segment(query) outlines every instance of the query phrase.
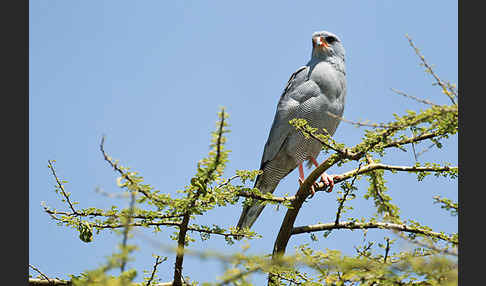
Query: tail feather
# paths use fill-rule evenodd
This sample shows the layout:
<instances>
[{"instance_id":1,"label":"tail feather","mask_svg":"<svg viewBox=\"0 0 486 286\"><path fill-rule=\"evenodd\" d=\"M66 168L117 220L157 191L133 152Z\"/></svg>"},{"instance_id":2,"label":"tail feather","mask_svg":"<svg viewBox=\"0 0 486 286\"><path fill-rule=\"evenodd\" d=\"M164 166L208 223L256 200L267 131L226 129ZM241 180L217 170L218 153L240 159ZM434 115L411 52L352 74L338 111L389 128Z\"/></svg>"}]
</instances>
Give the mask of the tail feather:
<instances>
[{"instance_id":1,"label":"tail feather","mask_svg":"<svg viewBox=\"0 0 486 286\"><path fill-rule=\"evenodd\" d=\"M244 206L243 210L240 216L237 226L238 229L246 228L251 228L251 227L262 212L265 206L260 200L254 200L251 205ZM268 192L273 193L278 183L273 186L267 186L266 184L262 184L263 180L263 175L259 175L255 182L254 188L258 188L261 192L266 193Z\"/></svg>"},{"instance_id":2,"label":"tail feather","mask_svg":"<svg viewBox=\"0 0 486 286\"><path fill-rule=\"evenodd\" d=\"M254 223L263 210L265 206L259 202L255 202L250 206L245 206L239 219L237 226L238 229L246 228L251 228L251 227Z\"/></svg>"}]
</instances>

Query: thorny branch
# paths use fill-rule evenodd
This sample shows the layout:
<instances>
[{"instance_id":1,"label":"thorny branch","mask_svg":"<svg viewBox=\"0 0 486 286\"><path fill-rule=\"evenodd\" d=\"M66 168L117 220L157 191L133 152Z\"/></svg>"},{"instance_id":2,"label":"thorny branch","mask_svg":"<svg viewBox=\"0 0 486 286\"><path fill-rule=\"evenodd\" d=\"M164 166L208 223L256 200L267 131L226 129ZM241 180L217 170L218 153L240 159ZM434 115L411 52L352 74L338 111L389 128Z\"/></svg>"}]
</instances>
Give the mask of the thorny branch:
<instances>
[{"instance_id":1,"label":"thorny branch","mask_svg":"<svg viewBox=\"0 0 486 286\"><path fill-rule=\"evenodd\" d=\"M226 285L234 281L250 274L261 270L261 267L256 267L254 268L253 268L243 272L241 272L230 277L215 285L219 286Z\"/></svg>"},{"instance_id":2,"label":"thorny branch","mask_svg":"<svg viewBox=\"0 0 486 286\"><path fill-rule=\"evenodd\" d=\"M358 229L386 229L425 235L429 237L437 238L457 245L458 243L456 240L444 234L402 224L391 223L385 222L366 222L364 223L352 221L346 222L341 222L337 224L333 223L329 223L310 225L295 227L292 230L292 235L306 233L337 229L347 229L351 230Z\"/></svg>"},{"instance_id":3,"label":"thorny branch","mask_svg":"<svg viewBox=\"0 0 486 286\"><path fill-rule=\"evenodd\" d=\"M183 280L182 269L184 254L184 250L186 235L191 214L189 210L193 207L203 190L199 189L194 196L192 201L187 211L184 215L181 223L179 228L178 241L178 249L176 257L174 275L174 286L182 286L181 278ZM220 124L218 130L216 145L216 153L213 168L209 170L206 178L202 185L206 185L210 179L212 175L217 169L220 163L221 151L222 140L225 122L225 113L222 109L220 119ZM190 193L187 195L190 196Z\"/></svg>"},{"instance_id":4,"label":"thorny branch","mask_svg":"<svg viewBox=\"0 0 486 286\"><path fill-rule=\"evenodd\" d=\"M398 94L403 96L406 97L410 98L418 102L429 105L434 106L439 106L428 100L419 98L408 94L402 91L400 91L396 89L392 88L391 90Z\"/></svg>"},{"instance_id":5,"label":"thorny branch","mask_svg":"<svg viewBox=\"0 0 486 286\"><path fill-rule=\"evenodd\" d=\"M452 104L456 104L456 103L454 99L454 95L457 96L457 91L449 84L444 83L435 73L430 65L426 61L424 56L420 53L419 49L415 46L411 38L407 35L406 36L407 40L408 39L410 45L414 50L417 55L420 59L422 63L426 68L426 71L430 73L434 78L436 81L437 85L438 85L442 88L444 93L448 96L452 103Z\"/></svg>"},{"instance_id":6,"label":"thorny branch","mask_svg":"<svg viewBox=\"0 0 486 286\"><path fill-rule=\"evenodd\" d=\"M336 176L333 182L337 183L346 180L355 176L370 172L370 171L379 170L383 169L384 170L393 171L416 172L438 172L438 173L446 171L456 170L459 168L455 166L429 167L404 166L387 165L380 163L371 163L359 169L352 170ZM318 187L316 190L326 189L326 185L322 182L317 183Z\"/></svg>"},{"instance_id":7,"label":"thorny branch","mask_svg":"<svg viewBox=\"0 0 486 286\"><path fill-rule=\"evenodd\" d=\"M29 282L28 286L71 286L72 284L72 282L70 281L55 279L46 280L42 279L36 279L30 278L28 282Z\"/></svg>"},{"instance_id":8,"label":"thorny branch","mask_svg":"<svg viewBox=\"0 0 486 286\"><path fill-rule=\"evenodd\" d=\"M166 260L166 258L162 260L160 256L156 256L156 260L154 264L152 274L151 272L151 277L147 281L146 286L149 286L153 280L155 276L156 271L157 273L157 268L160 264Z\"/></svg>"},{"instance_id":9,"label":"thorny branch","mask_svg":"<svg viewBox=\"0 0 486 286\"><path fill-rule=\"evenodd\" d=\"M149 199L160 203L167 203L167 202L158 198L154 196L150 193L146 191L139 187L138 186L133 180L129 174L121 169L118 165L116 161L114 162L112 158L105 152L104 148L105 136L103 136L100 145L100 150L106 162L108 162L112 168L118 172L122 177L123 178L127 180L131 185L136 187L137 192L141 193L142 194Z\"/></svg>"},{"instance_id":10,"label":"thorny branch","mask_svg":"<svg viewBox=\"0 0 486 286\"><path fill-rule=\"evenodd\" d=\"M46 280L50 283L51 283L50 279L43 273L37 268L30 264L29 263L29 267L33 269L33 270L37 272Z\"/></svg>"},{"instance_id":11,"label":"thorny branch","mask_svg":"<svg viewBox=\"0 0 486 286\"><path fill-rule=\"evenodd\" d=\"M165 226L180 227L182 222L172 221L150 221L148 222L132 222L127 226L132 227L160 226ZM188 225L187 230L190 231L218 235L226 237L245 236L241 234L227 233L217 231L213 231L209 229L200 228ZM90 222L90 226L94 228L101 229L116 229L126 227L126 224L119 224L109 223L103 224ZM70 215L71 213L60 212L47 209L47 207L44 207L46 212L51 215L52 218L63 223L64 221L63 219L56 216L58 214L65 214ZM151 217L138 216L134 216L131 218L146 219L151 219Z\"/></svg>"},{"instance_id":12,"label":"thorny branch","mask_svg":"<svg viewBox=\"0 0 486 286\"><path fill-rule=\"evenodd\" d=\"M364 174L374 170L379 170L381 169L391 171L418 172L441 172L455 170L459 167L454 166L434 167L426 167L404 166L399 166L389 165L378 163L367 164L364 168L360 166L358 168L341 174L334 175L334 182L335 184L349 179L354 178L358 175ZM237 196L247 197L259 200L266 201L281 203L286 202L291 202L296 200L298 196L277 197L279 196L263 196L245 191L240 191ZM323 182L316 183L317 188L314 191L323 191L327 186Z\"/></svg>"},{"instance_id":13,"label":"thorny branch","mask_svg":"<svg viewBox=\"0 0 486 286\"><path fill-rule=\"evenodd\" d=\"M439 248L434 245L430 243L425 243L415 239L411 239L398 231L394 230L396 231L393 231L396 235L409 242L420 246L423 247L430 249L439 253L455 256L457 257L458 256L458 252L454 250L452 250L445 248ZM455 243L456 247L457 247L458 243Z\"/></svg>"},{"instance_id":14,"label":"thorny branch","mask_svg":"<svg viewBox=\"0 0 486 286\"><path fill-rule=\"evenodd\" d=\"M51 171L57 183L59 189L66 200L69 206L75 215L77 212L74 208L73 204L71 202L68 194L66 193L63 185L57 176L53 164L56 161L54 160L48 160L48 167Z\"/></svg>"},{"instance_id":15,"label":"thorny branch","mask_svg":"<svg viewBox=\"0 0 486 286\"><path fill-rule=\"evenodd\" d=\"M71 212L67 212L55 210L52 210L46 207L44 207L44 209L47 213L55 215L75 216L84 217L114 217L116 218L121 216L117 214L111 214L100 212L87 212L79 211L75 213ZM177 218L183 216L181 215L154 215L150 214L152 215L132 215L131 217L134 219L160 219Z\"/></svg>"},{"instance_id":16,"label":"thorny branch","mask_svg":"<svg viewBox=\"0 0 486 286\"><path fill-rule=\"evenodd\" d=\"M386 238L386 245L385 250L384 261L386 264L388 256L390 249L390 239L388 238Z\"/></svg>"},{"instance_id":17,"label":"thorny branch","mask_svg":"<svg viewBox=\"0 0 486 286\"><path fill-rule=\"evenodd\" d=\"M338 210L336 216L335 224L338 224L344 204L347 198L347 197L352 190L352 186L353 187L359 171L361 167L362 164L360 163L357 169L356 175L354 177L349 188L345 190L345 192L340 200L339 207L338 205Z\"/></svg>"}]
</instances>

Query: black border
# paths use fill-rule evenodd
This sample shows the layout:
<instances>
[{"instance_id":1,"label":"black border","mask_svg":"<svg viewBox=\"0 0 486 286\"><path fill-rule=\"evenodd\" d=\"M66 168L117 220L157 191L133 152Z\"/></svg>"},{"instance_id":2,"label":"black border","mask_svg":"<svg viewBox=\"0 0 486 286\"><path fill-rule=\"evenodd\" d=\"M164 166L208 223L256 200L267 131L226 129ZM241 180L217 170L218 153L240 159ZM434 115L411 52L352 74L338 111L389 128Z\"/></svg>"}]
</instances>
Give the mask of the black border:
<instances>
[{"instance_id":1,"label":"black border","mask_svg":"<svg viewBox=\"0 0 486 286\"><path fill-rule=\"evenodd\" d=\"M1 97L2 110L1 114L2 124L1 136L3 145L2 152L7 158L6 162L2 160L2 182L3 201L2 227L1 231L3 251L2 255L4 279L9 282L1 282L6 285L27 285L28 269L28 237L28 208L29 204L28 155L29 150L28 140L29 104L28 97L29 85L28 62L29 52L28 48L29 38L28 29L29 19L28 0L2 1L0 22L2 27L2 66L3 74L1 78L3 90Z\"/></svg>"}]
</instances>

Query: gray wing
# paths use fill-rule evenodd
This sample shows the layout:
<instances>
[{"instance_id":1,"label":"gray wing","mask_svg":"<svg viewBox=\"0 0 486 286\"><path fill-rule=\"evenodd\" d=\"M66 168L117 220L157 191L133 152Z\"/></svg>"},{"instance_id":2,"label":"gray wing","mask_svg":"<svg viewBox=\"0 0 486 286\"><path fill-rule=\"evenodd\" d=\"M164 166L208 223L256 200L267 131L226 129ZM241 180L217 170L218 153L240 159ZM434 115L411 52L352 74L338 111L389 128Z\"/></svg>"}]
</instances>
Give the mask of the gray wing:
<instances>
[{"instance_id":1,"label":"gray wing","mask_svg":"<svg viewBox=\"0 0 486 286\"><path fill-rule=\"evenodd\" d=\"M273 159L281 148L285 140L294 129L288 122L291 118L291 116L298 107L301 101L290 96L300 85L308 79L309 66L303 66L293 73L288 81L279 101L273 123L267 141L265 145L260 168L268 161Z\"/></svg>"}]
</instances>

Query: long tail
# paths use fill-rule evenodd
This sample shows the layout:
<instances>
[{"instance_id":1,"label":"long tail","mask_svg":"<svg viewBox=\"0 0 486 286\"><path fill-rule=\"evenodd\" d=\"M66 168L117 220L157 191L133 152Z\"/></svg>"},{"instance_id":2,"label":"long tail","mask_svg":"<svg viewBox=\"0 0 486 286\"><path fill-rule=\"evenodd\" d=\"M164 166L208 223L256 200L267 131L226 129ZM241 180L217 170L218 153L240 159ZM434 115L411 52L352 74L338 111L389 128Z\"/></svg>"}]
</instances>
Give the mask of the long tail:
<instances>
[{"instance_id":1,"label":"long tail","mask_svg":"<svg viewBox=\"0 0 486 286\"><path fill-rule=\"evenodd\" d=\"M252 204L244 207L239 219L237 226L238 230L246 227L251 228L251 227L264 209L265 205L258 200L254 200ZM263 176L258 176L255 183L254 187L259 189L261 192L265 193L269 192L272 194L278 184L278 182L269 186L265 184L262 184L263 180Z\"/></svg>"}]
</instances>

